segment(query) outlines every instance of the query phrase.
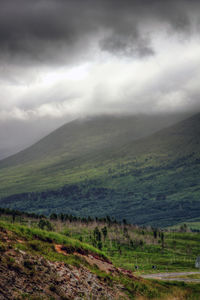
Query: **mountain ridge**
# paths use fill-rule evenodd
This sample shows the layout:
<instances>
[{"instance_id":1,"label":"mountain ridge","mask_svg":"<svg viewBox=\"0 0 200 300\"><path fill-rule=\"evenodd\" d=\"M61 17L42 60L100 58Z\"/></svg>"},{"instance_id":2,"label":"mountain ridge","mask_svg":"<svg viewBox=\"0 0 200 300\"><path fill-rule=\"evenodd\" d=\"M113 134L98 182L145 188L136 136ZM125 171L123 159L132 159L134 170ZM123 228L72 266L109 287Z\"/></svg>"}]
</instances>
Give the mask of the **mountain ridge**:
<instances>
[{"instance_id":1,"label":"mountain ridge","mask_svg":"<svg viewBox=\"0 0 200 300\"><path fill-rule=\"evenodd\" d=\"M0 168L5 171L0 178L1 187L0 192L1 197L0 205L13 208L48 214L54 211L82 215L102 216L108 214L119 219L126 218L131 222L142 224L155 224L166 226L189 219L196 218L200 212L200 205L199 201L200 191L199 181L200 167L200 113L144 138L124 143L117 139L118 147L113 143L97 152L95 145L90 152L79 150L78 155L64 156L58 156L54 159L39 162L30 164L6 168L1 161ZM104 140L104 135L99 138Z\"/></svg>"},{"instance_id":2,"label":"mountain ridge","mask_svg":"<svg viewBox=\"0 0 200 300\"><path fill-rule=\"evenodd\" d=\"M184 115L176 115L150 116L146 115L128 116L116 116L112 115L108 116L102 115L102 116L79 119L77 119L65 124L27 148L15 154L0 161L0 167L3 165L7 166L13 164L18 164L31 161L29 159L37 159L41 156L43 158L51 152L54 155L59 155L64 152L75 151L75 146L84 147L87 153L87 143L89 148L94 148L96 151L100 146L100 150L118 142L117 139L120 138L120 143L125 143L130 140L136 140L150 135L159 130L159 127L163 128L175 123L184 118ZM58 152L60 147L62 151ZM19 159L17 163L15 159ZM32 151L36 153L29 153ZM98 141L98 135L100 136Z\"/></svg>"}]
</instances>

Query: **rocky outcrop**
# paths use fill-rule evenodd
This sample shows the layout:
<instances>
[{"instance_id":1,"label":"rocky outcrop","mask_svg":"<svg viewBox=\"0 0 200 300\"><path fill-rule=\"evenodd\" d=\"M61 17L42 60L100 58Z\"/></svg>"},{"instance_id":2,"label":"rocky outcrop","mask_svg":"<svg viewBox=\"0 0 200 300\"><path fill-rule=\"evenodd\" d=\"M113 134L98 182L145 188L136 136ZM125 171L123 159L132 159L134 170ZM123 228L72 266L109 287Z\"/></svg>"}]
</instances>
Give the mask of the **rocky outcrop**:
<instances>
[{"instance_id":1,"label":"rocky outcrop","mask_svg":"<svg viewBox=\"0 0 200 300\"><path fill-rule=\"evenodd\" d=\"M29 253L16 248L16 243L23 245L27 241L19 239L12 233L5 230L1 229L0 236L0 300L9 299L56 299L67 299L71 300L74 299L78 300L87 299L111 299L128 299L122 291L123 287L112 281L109 276L99 276L93 272L83 264L77 266L69 265L61 261L50 261L39 255ZM99 266L107 266L112 269L112 264L105 261L99 258ZM97 256L95 260L96 265L98 261L98 257ZM103 271L98 266L99 271ZM89 256L92 261L91 256Z\"/></svg>"},{"instance_id":2,"label":"rocky outcrop","mask_svg":"<svg viewBox=\"0 0 200 300\"><path fill-rule=\"evenodd\" d=\"M109 284L106 280L105 282L96 275L91 272L85 267L76 267L67 265L62 262L51 262L41 257L36 257L19 250L9 249L1 256L0 267L0 299L36 299L36 297L44 297L41 299L112 299L118 299L123 296L119 286L109 287Z\"/></svg>"}]
</instances>

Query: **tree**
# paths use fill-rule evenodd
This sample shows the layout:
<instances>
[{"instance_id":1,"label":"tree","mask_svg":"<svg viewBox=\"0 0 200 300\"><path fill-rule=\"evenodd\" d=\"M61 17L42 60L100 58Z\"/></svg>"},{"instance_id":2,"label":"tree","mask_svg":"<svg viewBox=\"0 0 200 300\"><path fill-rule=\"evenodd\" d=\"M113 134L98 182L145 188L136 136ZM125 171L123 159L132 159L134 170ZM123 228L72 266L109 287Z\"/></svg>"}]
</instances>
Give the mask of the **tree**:
<instances>
[{"instance_id":1,"label":"tree","mask_svg":"<svg viewBox=\"0 0 200 300\"><path fill-rule=\"evenodd\" d=\"M154 229L153 232L154 238L157 239L157 229Z\"/></svg>"},{"instance_id":2,"label":"tree","mask_svg":"<svg viewBox=\"0 0 200 300\"><path fill-rule=\"evenodd\" d=\"M95 227L93 234L94 234L94 239L98 242L102 241L101 240L101 233L98 228L99 227Z\"/></svg>"},{"instance_id":3,"label":"tree","mask_svg":"<svg viewBox=\"0 0 200 300\"><path fill-rule=\"evenodd\" d=\"M14 210L12 213L12 218L13 224L15 222L16 214Z\"/></svg>"},{"instance_id":4,"label":"tree","mask_svg":"<svg viewBox=\"0 0 200 300\"><path fill-rule=\"evenodd\" d=\"M53 220L57 220L57 216L58 217L56 213L54 213L50 215L50 219Z\"/></svg>"},{"instance_id":5,"label":"tree","mask_svg":"<svg viewBox=\"0 0 200 300\"><path fill-rule=\"evenodd\" d=\"M100 240L97 244L98 249L101 250L102 250L102 242Z\"/></svg>"},{"instance_id":6,"label":"tree","mask_svg":"<svg viewBox=\"0 0 200 300\"><path fill-rule=\"evenodd\" d=\"M180 226L180 232L183 232L184 233L188 231L188 229L187 224L184 224Z\"/></svg>"},{"instance_id":7,"label":"tree","mask_svg":"<svg viewBox=\"0 0 200 300\"><path fill-rule=\"evenodd\" d=\"M124 225L127 225L127 220L126 219L122 219L124 220L122 221Z\"/></svg>"},{"instance_id":8,"label":"tree","mask_svg":"<svg viewBox=\"0 0 200 300\"><path fill-rule=\"evenodd\" d=\"M161 240L162 248L164 248L164 234L165 233L161 232Z\"/></svg>"},{"instance_id":9,"label":"tree","mask_svg":"<svg viewBox=\"0 0 200 300\"><path fill-rule=\"evenodd\" d=\"M101 229L101 230L103 234L104 240L104 242L107 236L108 230L107 232L107 227L106 226Z\"/></svg>"},{"instance_id":10,"label":"tree","mask_svg":"<svg viewBox=\"0 0 200 300\"><path fill-rule=\"evenodd\" d=\"M61 213L59 216L61 221L64 222L65 218L64 214Z\"/></svg>"},{"instance_id":11,"label":"tree","mask_svg":"<svg viewBox=\"0 0 200 300\"><path fill-rule=\"evenodd\" d=\"M41 219L38 224L38 227L43 230L44 229L49 230L49 231L53 229L51 223L47 220Z\"/></svg>"}]
</instances>

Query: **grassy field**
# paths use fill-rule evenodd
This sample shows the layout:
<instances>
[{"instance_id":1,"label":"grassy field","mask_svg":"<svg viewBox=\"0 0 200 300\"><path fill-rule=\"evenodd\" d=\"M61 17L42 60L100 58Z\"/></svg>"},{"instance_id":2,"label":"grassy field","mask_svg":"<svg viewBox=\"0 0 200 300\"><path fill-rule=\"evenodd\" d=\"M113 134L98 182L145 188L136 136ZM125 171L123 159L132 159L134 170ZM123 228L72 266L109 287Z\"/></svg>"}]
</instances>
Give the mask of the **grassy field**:
<instances>
[{"instance_id":1,"label":"grassy field","mask_svg":"<svg viewBox=\"0 0 200 300\"><path fill-rule=\"evenodd\" d=\"M135 271L139 274L153 272L159 272L191 270L195 270L194 266L196 258L199 254L200 250L200 238L199 234L190 233L166 232L152 230L151 228L143 229L132 226L124 225L125 226L113 225L107 227L108 233L106 238L104 240L102 231L106 224L92 224L83 228L82 224L67 224L62 230L63 233L76 238L80 239L85 242L96 245L93 238L95 228L98 227L102 237L102 249L112 260L117 266ZM151 268L155 265L156 269ZM162 242L162 233L164 237ZM155 234L157 235L155 239Z\"/></svg>"},{"instance_id":2,"label":"grassy field","mask_svg":"<svg viewBox=\"0 0 200 300\"><path fill-rule=\"evenodd\" d=\"M173 229L177 229L181 227L184 228L185 226L189 229L193 231L198 231L196 232L200 231L200 219L198 218L196 218L192 221L189 220L188 222L180 223L170 227L169 228Z\"/></svg>"},{"instance_id":3,"label":"grassy field","mask_svg":"<svg viewBox=\"0 0 200 300\"><path fill-rule=\"evenodd\" d=\"M106 222L94 221L89 222L81 221L64 221L58 220L50 220L50 229L55 231L48 234L52 236L59 234L58 237L64 239L57 243L63 243L69 239L74 239L86 245L97 248L110 258L116 266L131 270L139 274L162 272L195 271L195 261L200 252L200 237L199 233L162 230L149 227L141 227L125 224L115 224ZM40 220L34 219L28 219L19 215L16 219L17 224L28 225L38 236L40 233L39 226L48 229L47 225L39 225ZM12 216L6 216L2 215L0 220L8 220L12 221ZM12 224L12 229L16 226Z\"/></svg>"},{"instance_id":4,"label":"grassy field","mask_svg":"<svg viewBox=\"0 0 200 300\"><path fill-rule=\"evenodd\" d=\"M73 253L80 251L86 254L92 253L106 260L109 258L115 266L129 269L134 271L135 276L145 273L153 272L152 268L152 264L158 266L156 272L161 271L166 271L193 270L195 257L199 252L199 235L194 233L164 232L164 239L161 238L161 231L142 228L126 225L99 223L93 222L89 224L85 224L78 222L62 222L58 220L50 221L46 219L39 219L29 218L21 216L16 218L14 223L12 223L12 217L7 215L1 215L0 225L0 229L8 232L9 238L9 249L14 248L32 255L41 256L53 262L60 261L72 266L83 266L88 269L111 286L118 285L123 286L128 299L172 299L195 300L199 299L200 287L198 284L186 284L182 282L161 282L154 280L132 279L122 274L116 275L104 273L96 267L90 265L83 259ZM56 252L53 245L58 243L65 246L71 254L66 256ZM41 220L46 221L45 228L51 224L51 230L41 230ZM2 254L7 250L5 241L0 243L0 250ZM13 260L7 258L10 269L14 263ZM101 235L101 239L99 240L97 232L97 227ZM135 265L139 266L139 270L135 270ZM105 226L107 230L105 235Z\"/></svg>"}]
</instances>

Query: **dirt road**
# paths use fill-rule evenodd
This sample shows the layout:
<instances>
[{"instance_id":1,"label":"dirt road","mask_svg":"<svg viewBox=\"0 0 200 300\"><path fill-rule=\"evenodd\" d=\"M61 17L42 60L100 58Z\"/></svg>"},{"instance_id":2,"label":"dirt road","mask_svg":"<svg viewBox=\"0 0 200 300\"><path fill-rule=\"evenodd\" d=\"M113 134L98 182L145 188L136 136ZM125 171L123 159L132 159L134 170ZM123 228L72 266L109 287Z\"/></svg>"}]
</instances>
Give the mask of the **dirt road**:
<instances>
[{"instance_id":1,"label":"dirt road","mask_svg":"<svg viewBox=\"0 0 200 300\"><path fill-rule=\"evenodd\" d=\"M192 275L200 275L200 272L180 272L178 273L161 273L153 274L141 275L142 278L151 279L155 279L169 281L181 281L193 283L200 283L200 278L198 279L191 278L187 278L187 276Z\"/></svg>"}]
</instances>

